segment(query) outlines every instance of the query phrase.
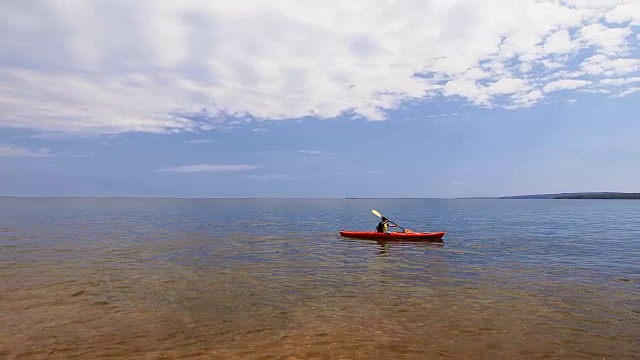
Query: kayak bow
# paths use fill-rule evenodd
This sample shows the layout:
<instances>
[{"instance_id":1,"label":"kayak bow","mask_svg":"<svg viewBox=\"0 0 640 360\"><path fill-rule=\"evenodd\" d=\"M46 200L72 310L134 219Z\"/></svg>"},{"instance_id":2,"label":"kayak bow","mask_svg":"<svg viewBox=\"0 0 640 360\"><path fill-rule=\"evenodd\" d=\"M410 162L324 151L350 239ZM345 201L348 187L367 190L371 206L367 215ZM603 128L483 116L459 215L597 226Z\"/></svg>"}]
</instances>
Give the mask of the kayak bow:
<instances>
[{"instance_id":1,"label":"kayak bow","mask_svg":"<svg viewBox=\"0 0 640 360\"><path fill-rule=\"evenodd\" d=\"M343 237L359 239L381 240L396 241L426 241L441 242L445 232L433 232L429 233L411 232L395 232L383 233L371 231L350 231L342 230L339 234Z\"/></svg>"}]
</instances>

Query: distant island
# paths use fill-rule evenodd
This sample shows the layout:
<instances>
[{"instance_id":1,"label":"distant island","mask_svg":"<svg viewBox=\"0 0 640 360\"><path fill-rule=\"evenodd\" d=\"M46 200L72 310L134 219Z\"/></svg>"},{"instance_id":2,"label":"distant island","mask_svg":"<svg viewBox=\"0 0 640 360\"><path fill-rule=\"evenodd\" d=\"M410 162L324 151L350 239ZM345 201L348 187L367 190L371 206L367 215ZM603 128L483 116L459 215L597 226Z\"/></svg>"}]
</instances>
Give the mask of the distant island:
<instances>
[{"instance_id":1,"label":"distant island","mask_svg":"<svg viewBox=\"0 0 640 360\"><path fill-rule=\"evenodd\" d=\"M477 197L459 198L462 199L640 199L640 193L607 192L584 192L580 193L564 193L546 194L524 195L513 196L493 197Z\"/></svg>"},{"instance_id":2,"label":"distant island","mask_svg":"<svg viewBox=\"0 0 640 360\"><path fill-rule=\"evenodd\" d=\"M595 193L593 194L578 194L564 195L556 197L556 199L640 199L640 193Z\"/></svg>"}]
</instances>

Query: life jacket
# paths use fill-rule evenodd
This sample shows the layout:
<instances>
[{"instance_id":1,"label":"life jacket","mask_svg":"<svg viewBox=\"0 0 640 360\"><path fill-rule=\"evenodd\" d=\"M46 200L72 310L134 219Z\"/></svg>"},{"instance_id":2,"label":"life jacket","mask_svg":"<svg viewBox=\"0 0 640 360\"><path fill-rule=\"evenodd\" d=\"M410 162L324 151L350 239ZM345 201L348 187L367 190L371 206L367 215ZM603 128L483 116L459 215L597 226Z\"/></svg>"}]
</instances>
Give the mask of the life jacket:
<instances>
[{"instance_id":1,"label":"life jacket","mask_svg":"<svg viewBox=\"0 0 640 360\"><path fill-rule=\"evenodd\" d=\"M388 225L384 222L380 222L377 226L376 228L377 232L383 233L387 231L388 227Z\"/></svg>"}]
</instances>

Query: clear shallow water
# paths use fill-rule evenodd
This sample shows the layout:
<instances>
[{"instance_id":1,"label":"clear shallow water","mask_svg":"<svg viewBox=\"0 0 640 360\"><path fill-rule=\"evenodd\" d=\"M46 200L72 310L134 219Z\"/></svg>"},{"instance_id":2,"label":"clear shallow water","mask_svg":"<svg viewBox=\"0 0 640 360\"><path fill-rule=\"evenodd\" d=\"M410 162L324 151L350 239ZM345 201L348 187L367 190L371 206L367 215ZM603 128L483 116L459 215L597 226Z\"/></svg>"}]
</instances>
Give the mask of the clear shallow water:
<instances>
[{"instance_id":1,"label":"clear shallow water","mask_svg":"<svg viewBox=\"0 0 640 360\"><path fill-rule=\"evenodd\" d=\"M604 200L247 200L125 199L2 199L0 204L0 358L177 358L538 358L633 359L640 355L640 201ZM402 225L416 231L447 231L444 244L380 244L373 241L341 239L339 229L374 230L377 219L369 210L376 209Z\"/></svg>"}]
</instances>

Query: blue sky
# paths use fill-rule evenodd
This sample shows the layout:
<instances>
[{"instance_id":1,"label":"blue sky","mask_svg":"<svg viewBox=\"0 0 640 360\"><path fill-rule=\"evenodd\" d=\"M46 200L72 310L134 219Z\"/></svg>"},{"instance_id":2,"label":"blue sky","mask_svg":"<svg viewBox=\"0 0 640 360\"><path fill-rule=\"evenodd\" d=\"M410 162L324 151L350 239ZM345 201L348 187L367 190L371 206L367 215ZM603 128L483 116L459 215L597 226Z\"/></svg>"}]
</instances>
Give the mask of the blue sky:
<instances>
[{"instance_id":1,"label":"blue sky","mask_svg":"<svg viewBox=\"0 0 640 360\"><path fill-rule=\"evenodd\" d=\"M640 191L640 46L640 1L507 1L474 3L459 1L402 1L392 4L376 1L259 4L251 1L207 5L198 2L116 3L101 6L90 2L0 3L0 45L4 50L0 56L0 195L34 196L311 197L455 197L579 191Z\"/></svg>"}]
</instances>

